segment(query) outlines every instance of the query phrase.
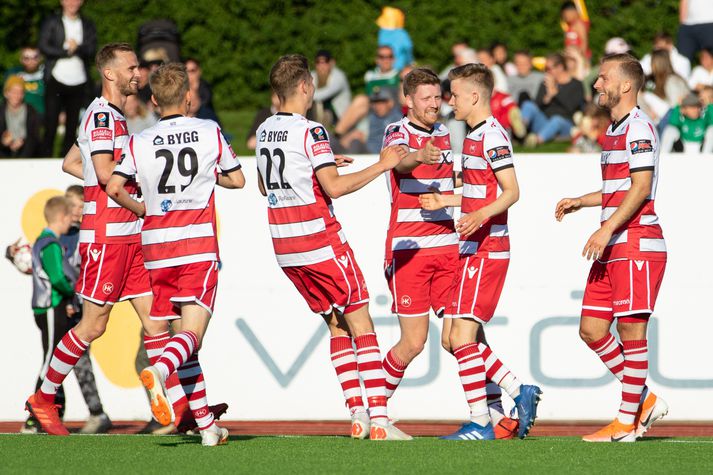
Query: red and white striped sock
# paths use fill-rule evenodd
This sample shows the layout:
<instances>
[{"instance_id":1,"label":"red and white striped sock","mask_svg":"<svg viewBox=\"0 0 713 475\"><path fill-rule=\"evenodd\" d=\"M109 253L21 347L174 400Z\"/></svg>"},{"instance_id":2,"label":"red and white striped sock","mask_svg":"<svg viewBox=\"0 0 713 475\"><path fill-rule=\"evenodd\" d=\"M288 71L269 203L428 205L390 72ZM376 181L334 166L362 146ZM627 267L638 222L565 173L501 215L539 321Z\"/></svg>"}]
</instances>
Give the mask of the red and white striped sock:
<instances>
[{"instance_id":1,"label":"red and white striped sock","mask_svg":"<svg viewBox=\"0 0 713 475\"><path fill-rule=\"evenodd\" d=\"M505 411L502 404L502 392L499 386L486 377L486 389L487 403L490 417L493 425L497 425L505 416Z\"/></svg>"},{"instance_id":2,"label":"red and white striped sock","mask_svg":"<svg viewBox=\"0 0 713 475\"><path fill-rule=\"evenodd\" d=\"M187 395L189 406L191 410L198 427L200 431L208 429L214 424L214 417L212 413L209 409L204 378L197 353L194 353L183 365L179 367L177 373L184 390Z\"/></svg>"},{"instance_id":3,"label":"red and white striped sock","mask_svg":"<svg viewBox=\"0 0 713 475\"><path fill-rule=\"evenodd\" d=\"M78 338L71 328L63 337L55 349L52 356L47 373L42 382L39 392L40 398L48 403L53 403L58 389L68 374L74 367L79 359L86 351L89 343L83 341Z\"/></svg>"},{"instance_id":4,"label":"red and white striped sock","mask_svg":"<svg viewBox=\"0 0 713 475\"><path fill-rule=\"evenodd\" d=\"M358 370L356 353L352 344L352 338L349 336L336 336L330 338L330 358L340 384L342 388L344 397L351 414L365 411L361 389Z\"/></svg>"},{"instance_id":5,"label":"red and white striped sock","mask_svg":"<svg viewBox=\"0 0 713 475\"><path fill-rule=\"evenodd\" d=\"M648 357L647 340L630 340L628 341L622 341L624 358L624 363L622 383L622 399L617 419L624 424L633 424L640 404L640 398L645 386L648 372Z\"/></svg>"},{"instance_id":6,"label":"red and white striped sock","mask_svg":"<svg viewBox=\"0 0 713 475\"><path fill-rule=\"evenodd\" d=\"M168 399L170 400L177 418L180 418L188 404L188 400L176 373L172 373L166 380L165 384L166 386ZM162 353L166 344L170 339L169 331L152 336L144 335L143 338L144 342L144 346L148 356L150 365L155 365Z\"/></svg>"},{"instance_id":7,"label":"red and white striped sock","mask_svg":"<svg viewBox=\"0 0 713 475\"><path fill-rule=\"evenodd\" d=\"M487 378L495 383L507 393L511 398L515 399L520 393L520 387L522 384L514 374L506 367L502 363L487 345L482 342L478 344L478 349L484 362Z\"/></svg>"},{"instance_id":8,"label":"red and white striped sock","mask_svg":"<svg viewBox=\"0 0 713 475\"><path fill-rule=\"evenodd\" d=\"M386 376L386 392L387 398L391 398L399 385L404 375L404 373L408 365L399 360L395 355L392 348L387 354L382 363Z\"/></svg>"},{"instance_id":9,"label":"red and white striped sock","mask_svg":"<svg viewBox=\"0 0 713 475\"><path fill-rule=\"evenodd\" d=\"M376 334L370 333L354 338L356 346L356 351L359 375L364 383L365 390L369 407L369 414L371 420L380 424L384 425L388 424L385 374L383 369L382 360Z\"/></svg>"},{"instance_id":10,"label":"red and white striped sock","mask_svg":"<svg viewBox=\"0 0 713 475\"><path fill-rule=\"evenodd\" d=\"M486 370L477 343L468 343L453 350L453 354L457 360L459 368L459 375L471 414L471 421L481 425L485 425L490 421L487 403L485 385Z\"/></svg>"},{"instance_id":11,"label":"red and white striped sock","mask_svg":"<svg viewBox=\"0 0 713 475\"><path fill-rule=\"evenodd\" d=\"M590 349L594 351L615 377L621 382L623 378L624 366L625 362L622 347L611 333L609 333L603 338L591 343L587 343Z\"/></svg>"},{"instance_id":12,"label":"red and white striped sock","mask_svg":"<svg viewBox=\"0 0 713 475\"><path fill-rule=\"evenodd\" d=\"M164 381L181 366L187 361L189 357L193 354L198 343L197 337L192 331L183 331L174 335L168 342L159 358L153 366L161 373Z\"/></svg>"}]
</instances>

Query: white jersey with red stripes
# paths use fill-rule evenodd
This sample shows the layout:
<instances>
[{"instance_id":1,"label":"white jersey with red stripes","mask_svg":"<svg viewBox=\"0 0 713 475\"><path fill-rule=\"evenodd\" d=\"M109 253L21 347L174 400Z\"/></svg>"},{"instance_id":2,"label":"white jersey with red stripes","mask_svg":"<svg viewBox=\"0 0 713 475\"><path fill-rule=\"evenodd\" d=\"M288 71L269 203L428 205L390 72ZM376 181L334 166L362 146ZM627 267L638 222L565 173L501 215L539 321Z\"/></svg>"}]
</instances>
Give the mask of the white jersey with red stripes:
<instances>
[{"instance_id":1,"label":"white jersey with red stripes","mask_svg":"<svg viewBox=\"0 0 713 475\"><path fill-rule=\"evenodd\" d=\"M127 177L136 175L140 184L146 210L141 236L145 265L149 269L163 268L199 262L219 260L216 226L215 201L214 191L218 173L235 171L241 166L217 123L213 121L175 115L164 117L155 125L130 138L123 157L113 173Z\"/></svg>"},{"instance_id":2,"label":"white jersey with red stripes","mask_svg":"<svg viewBox=\"0 0 713 475\"><path fill-rule=\"evenodd\" d=\"M667 255L664 237L654 206L659 169L659 157L660 149L658 133L652 121L643 111L636 107L617 123L611 124L607 130L602 149L601 164L603 182L602 191L602 207L601 222L608 220L620 205L631 186L631 172L650 170L653 174L650 192L641 206L627 222L615 232L600 258L602 262L624 259L662 261L666 260Z\"/></svg>"},{"instance_id":3,"label":"white jersey with red stripes","mask_svg":"<svg viewBox=\"0 0 713 475\"><path fill-rule=\"evenodd\" d=\"M99 184L92 160L92 155L103 154L113 155L114 161L118 161L128 138L128 131L125 117L119 108L102 97L94 99L85 112L81 122L77 140L83 163L84 189L84 200L83 217L80 230L79 241L83 243L115 244L128 243L138 243L140 239L141 221L135 214L119 205L106 194L105 187ZM133 178L124 185L127 191L133 198L137 196L137 184Z\"/></svg>"},{"instance_id":4,"label":"white jersey with red stripes","mask_svg":"<svg viewBox=\"0 0 713 475\"><path fill-rule=\"evenodd\" d=\"M494 202L500 193L500 189L495 173L514 166L513 159L513 150L508 134L495 118L491 116L468 131L463 145L462 156L463 187L461 209L464 214L476 211ZM468 237L462 237L460 243L460 254L495 259L507 259L511 256L506 211L484 222L480 228Z\"/></svg>"},{"instance_id":5,"label":"white jersey with red stripes","mask_svg":"<svg viewBox=\"0 0 713 475\"><path fill-rule=\"evenodd\" d=\"M282 267L304 266L333 259L347 250L345 236L334 214L330 198L326 194L317 180L315 172L323 167L336 166L326 130L321 124L308 120L303 115L280 112L270 117L260 125L256 133L257 139L256 153L258 170L267 194L269 228L278 264Z\"/></svg>"},{"instance_id":6,"label":"white jersey with red stripes","mask_svg":"<svg viewBox=\"0 0 713 475\"><path fill-rule=\"evenodd\" d=\"M454 226L453 215L453 208L449 207L436 211L423 210L420 206L418 198L420 194L436 191L450 196L454 190L453 159L449 131L445 125L437 123L430 129L419 126L405 117L401 120L388 125L385 130L383 146L402 145L407 146L410 153L424 148L429 141L437 148L441 150L441 159L437 164L431 165L420 164L408 173L401 173L394 169L388 174L388 184L391 200L391 211L386 243L386 260L391 259L394 254L402 253L417 254L421 256L444 254L455 252L458 239Z\"/></svg>"}]
</instances>

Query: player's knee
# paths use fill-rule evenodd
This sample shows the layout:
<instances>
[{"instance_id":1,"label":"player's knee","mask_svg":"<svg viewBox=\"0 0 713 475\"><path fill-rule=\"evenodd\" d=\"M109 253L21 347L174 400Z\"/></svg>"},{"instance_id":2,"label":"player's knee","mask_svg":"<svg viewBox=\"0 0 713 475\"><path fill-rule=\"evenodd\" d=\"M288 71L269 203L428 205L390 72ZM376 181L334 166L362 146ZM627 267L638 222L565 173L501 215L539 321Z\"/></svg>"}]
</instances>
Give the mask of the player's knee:
<instances>
[{"instance_id":1,"label":"player's knee","mask_svg":"<svg viewBox=\"0 0 713 475\"><path fill-rule=\"evenodd\" d=\"M404 342L403 348L403 352L406 353L406 358L410 360L414 359L417 356L424 350L425 344L425 340L411 340Z\"/></svg>"},{"instance_id":2,"label":"player's knee","mask_svg":"<svg viewBox=\"0 0 713 475\"><path fill-rule=\"evenodd\" d=\"M600 338L592 329L580 327L579 331L579 335L582 340L586 343L588 344L593 342L599 340Z\"/></svg>"},{"instance_id":3,"label":"player's knee","mask_svg":"<svg viewBox=\"0 0 713 475\"><path fill-rule=\"evenodd\" d=\"M106 329L106 324L100 322L96 322L84 328L84 335L80 336L80 338L84 339L88 342L91 342L97 339L103 335Z\"/></svg>"},{"instance_id":4,"label":"player's knee","mask_svg":"<svg viewBox=\"0 0 713 475\"><path fill-rule=\"evenodd\" d=\"M450 340L448 336L444 335L441 339L441 345L443 349L449 353L452 353L452 348L450 344Z\"/></svg>"}]
</instances>

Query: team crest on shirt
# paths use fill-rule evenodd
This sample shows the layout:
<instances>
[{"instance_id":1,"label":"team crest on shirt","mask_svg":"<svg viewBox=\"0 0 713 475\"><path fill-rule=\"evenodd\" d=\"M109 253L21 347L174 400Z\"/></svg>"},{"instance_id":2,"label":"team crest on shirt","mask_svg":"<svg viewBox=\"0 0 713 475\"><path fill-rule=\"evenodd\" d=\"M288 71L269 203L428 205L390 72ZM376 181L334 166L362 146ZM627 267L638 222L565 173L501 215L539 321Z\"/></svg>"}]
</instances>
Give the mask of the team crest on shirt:
<instances>
[{"instance_id":1,"label":"team crest on shirt","mask_svg":"<svg viewBox=\"0 0 713 475\"><path fill-rule=\"evenodd\" d=\"M109 118L107 113L105 112L98 112L94 114L94 127L108 128L109 126Z\"/></svg>"},{"instance_id":2,"label":"team crest on shirt","mask_svg":"<svg viewBox=\"0 0 713 475\"><path fill-rule=\"evenodd\" d=\"M651 152L653 151L653 147L650 140L638 140L630 142L630 150L632 154Z\"/></svg>"},{"instance_id":3,"label":"team crest on shirt","mask_svg":"<svg viewBox=\"0 0 713 475\"><path fill-rule=\"evenodd\" d=\"M267 198L268 200L268 204L273 207L277 205L278 201L278 200L275 194L274 193L270 193Z\"/></svg>"},{"instance_id":4,"label":"team crest on shirt","mask_svg":"<svg viewBox=\"0 0 713 475\"><path fill-rule=\"evenodd\" d=\"M162 136L158 135L154 137L153 141L153 145L164 145L164 140Z\"/></svg>"},{"instance_id":5,"label":"team crest on shirt","mask_svg":"<svg viewBox=\"0 0 713 475\"><path fill-rule=\"evenodd\" d=\"M170 199L166 199L162 201L160 205L161 209L162 212L165 213L169 211L172 206L173 203L172 202Z\"/></svg>"},{"instance_id":6,"label":"team crest on shirt","mask_svg":"<svg viewBox=\"0 0 713 475\"><path fill-rule=\"evenodd\" d=\"M321 142L328 141L327 135L325 130L323 127L319 126L311 129L310 128L310 132L315 142Z\"/></svg>"},{"instance_id":7,"label":"team crest on shirt","mask_svg":"<svg viewBox=\"0 0 713 475\"><path fill-rule=\"evenodd\" d=\"M511 153L509 147L505 146L500 146L490 149L486 153L490 162L494 162L511 157Z\"/></svg>"}]
</instances>

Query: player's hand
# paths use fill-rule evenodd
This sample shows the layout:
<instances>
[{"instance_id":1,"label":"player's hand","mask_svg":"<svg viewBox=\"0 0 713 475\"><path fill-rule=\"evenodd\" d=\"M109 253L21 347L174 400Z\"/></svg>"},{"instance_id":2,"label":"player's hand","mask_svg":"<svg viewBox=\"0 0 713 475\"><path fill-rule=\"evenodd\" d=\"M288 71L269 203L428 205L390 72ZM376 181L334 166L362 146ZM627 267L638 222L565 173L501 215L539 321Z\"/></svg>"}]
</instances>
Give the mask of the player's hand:
<instances>
[{"instance_id":1,"label":"player's hand","mask_svg":"<svg viewBox=\"0 0 713 475\"><path fill-rule=\"evenodd\" d=\"M433 165L439 163L441 159L441 151L434 144L433 146L432 140L429 139L424 147L418 151L416 158L418 162L428 165Z\"/></svg>"},{"instance_id":2,"label":"player's hand","mask_svg":"<svg viewBox=\"0 0 713 475\"><path fill-rule=\"evenodd\" d=\"M440 210L447 206L441 194L435 192L433 193L427 193L419 195L419 203L422 209L432 211Z\"/></svg>"},{"instance_id":3,"label":"player's hand","mask_svg":"<svg viewBox=\"0 0 713 475\"><path fill-rule=\"evenodd\" d=\"M582 254L587 260L595 260L602 256L603 253L612 236L612 232L605 227L602 227L593 233L585 245Z\"/></svg>"},{"instance_id":4,"label":"player's hand","mask_svg":"<svg viewBox=\"0 0 713 475\"><path fill-rule=\"evenodd\" d=\"M335 155L335 160L337 167L342 167L347 166L352 163L353 163L354 159L350 157L343 155Z\"/></svg>"},{"instance_id":5,"label":"player's hand","mask_svg":"<svg viewBox=\"0 0 713 475\"><path fill-rule=\"evenodd\" d=\"M480 211L476 211L462 215L455 225L456 230L462 237L468 237L480 228L486 220L488 218Z\"/></svg>"},{"instance_id":6,"label":"player's hand","mask_svg":"<svg viewBox=\"0 0 713 475\"><path fill-rule=\"evenodd\" d=\"M67 42L68 46L68 53L71 57L74 53L78 47L78 43L73 39L69 39Z\"/></svg>"},{"instance_id":7,"label":"player's hand","mask_svg":"<svg viewBox=\"0 0 713 475\"><path fill-rule=\"evenodd\" d=\"M562 221L562 220L566 214L569 214L579 210L582 206L582 201L578 198L565 198L560 200L556 206L555 217L557 221Z\"/></svg>"},{"instance_id":8,"label":"player's hand","mask_svg":"<svg viewBox=\"0 0 713 475\"><path fill-rule=\"evenodd\" d=\"M404 159L408 153L405 148L400 145L393 145L395 146L390 146L383 149L380 154L380 162L385 166L387 170L390 170L397 166L400 161Z\"/></svg>"}]
</instances>

